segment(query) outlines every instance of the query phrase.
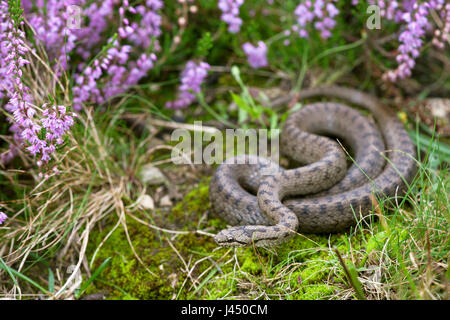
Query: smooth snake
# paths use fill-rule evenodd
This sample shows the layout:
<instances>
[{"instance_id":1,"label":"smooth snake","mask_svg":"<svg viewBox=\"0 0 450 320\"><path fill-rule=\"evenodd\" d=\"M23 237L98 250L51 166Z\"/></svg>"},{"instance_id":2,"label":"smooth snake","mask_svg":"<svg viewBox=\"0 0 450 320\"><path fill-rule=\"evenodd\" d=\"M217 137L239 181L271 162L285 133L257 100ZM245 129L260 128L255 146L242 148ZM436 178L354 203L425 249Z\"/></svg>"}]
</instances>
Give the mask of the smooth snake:
<instances>
[{"instance_id":1,"label":"smooth snake","mask_svg":"<svg viewBox=\"0 0 450 320\"><path fill-rule=\"evenodd\" d=\"M294 169L283 169L269 160L255 155L241 155L228 159L218 167L210 183L210 199L213 211L234 227L220 231L214 239L220 246L268 246L284 242L296 233L332 233L344 231L356 224L359 218L369 216L377 198L389 198L403 194L416 173L415 148L408 134L394 112L372 96L351 88L332 86L301 90L297 95L298 100L323 97L343 100L369 111L375 120L376 124L358 111L344 104L336 102L320 102L308 104L289 115L282 129L280 140L280 146L282 154L305 165ZM346 152L338 142L326 136L336 137L343 140L353 151L352 164L347 170ZM287 96L279 100L278 104L286 104L293 97ZM266 174L268 168L274 169L273 174Z\"/></svg>"}]
</instances>

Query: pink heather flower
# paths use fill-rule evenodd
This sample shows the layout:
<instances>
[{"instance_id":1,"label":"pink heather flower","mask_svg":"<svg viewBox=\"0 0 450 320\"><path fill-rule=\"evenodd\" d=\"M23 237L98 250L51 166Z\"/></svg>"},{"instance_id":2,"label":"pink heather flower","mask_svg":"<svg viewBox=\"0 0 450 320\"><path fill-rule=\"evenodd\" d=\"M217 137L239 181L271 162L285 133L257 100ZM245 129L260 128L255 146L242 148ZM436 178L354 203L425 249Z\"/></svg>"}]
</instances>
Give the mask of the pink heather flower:
<instances>
[{"instance_id":1,"label":"pink heather flower","mask_svg":"<svg viewBox=\"0 0 450 320\"><path fill-rule=\"evenodd\" d=\"M266 44L262 41L258 41L258 45L256 47L249 43L245 43L242 47L244 51L247 56L247 59L250 66L255 69L262 67L266 67L268 65L267 58L267 48Z\"/></svg>"},{"instance_id":2,"label":"pink heather flower","mask_svg":"<svg viewBox=\"0 0 450 320\"><path fill-rule=\"evenodd\" d=\"M101 95L100 91L97 87L97 81L102 75L104 70L108 70L113 54L117 52L117 50L111 50L115 48L110 48L107 53L106 57L100 58L94 61L91 66L86 67L83 72L74 76L75 84L72 90L73 92L73 106L76 111L80 111L85 102L91 102L90 100Z\"/></svg>"},{"instance_id":3,"label":"pink heather flower","mask_svg":"<svg viewBox=\"0 0 450 320\"><path fill-rule=\"evenodd\" d=\"M176 101L170 101L166 103L166 107L172 109L181 109L187 107L194 102L196 98L195 94L201 92L201 85L204 81L207 75L210 68L209 64L205 62L200 62L197 64L192 61L188 61L185 68L181 74L181 84L178 89L178 95Z\"/></svg>"},{"instance_id":4,"label":"pink heather flower","mask_svg":"<svg viewBox=\"0 0 450 320\"><path fill-rule=\"evenodd\" d=\"M1 1L0 4L0 99L2 99L8 95L8 92L12 92L14 87L14 83L13 79L9 75L9 64L7 59L10 53L8 47L9 43L8 39L7 39L12 27L8 11L8 5L6 1Z\"/></svg>"},{"instance_id":5,"label":"pink heather flower","mask_svg":"<svg viewBox=\"0 0 450 320\"><path fill-rule=\"evenodd\" d=\"M119 9L120 20L118 30L119 39L113 43L113 47L109 48L104 56L98 58L92 65L87 67L82 64L79 68L79 73L74 76L75 84L73 88L74 104L74 109L78 111L87 103L103 104L114 97L123 93L130 87L137 84L139 80L146 76L153 67L157 57L153 52L161 50L157 39L161 34L161 17L157 11L163 7L164 3L160 0L148 0L136 7L132 7L127 0L123 0ZM113 5L116 1L104 11L113 13ZM127 13L133 16L134 22L130 22L126 15ZM136 52L148 52L137 55L132 53ZM124 44L128 42L133 45Z\"/></svg>"},{"instance_id":6,"label":"pink heather flower","mask_svg":"<svg viewBox=\"0 0 450 320\"><path fill-rule=\"evenodd\" d=\"M117 0L105 0L101 1L93 1L86 7L82 11L82 16L88 18L82 22L81 29L73 31L79 41L80 41L75 50L79 54L86 60L90 59L92 47L95 47L103 41L103 33L108 27L110 20L114 15L114 6L117 2Z\"/></svg>"},{"instance_id":7,"label":"pink heather flower","mask_svg":"<svg viewBox=\"0 0 450 320\"><path fill-rule=\"evenodd\" d=\"M111 25L116 25L116 9L120 15L117 30L119 37L113 48L107 51L106 57L101 57L87 68L85 64L80 64L74 77L74 85L72 89L74 97L73 104L74 109L79 111L85 103L101 104L107 101L112 97L121 94L144 77L153 66L156 59L154 52L158 52L161 48L157 39L162 33L161 28L162 20L158 11L164 6L164 2L160 0L144 0L134 7L126 0L111 0L97 1L75 0L22 0L25 14L32 27L36 30L36 40L44 46L50 59L66 69L71 53L77 53L86 61L90 60L104 44L104 37ZM79 29L67 29L67 22L75 19L66 10L69 5L77 5L81 10L81 24Z\"/></svg>"},{"instance_id":8,"label":"pink heather flower","mask_svg":"<svg viewBox=\"0 0 450 320\"><path fill-rule=\"evenodd\" d=\"M424 37L432 28L430 13L431 10L435 10L441 17L444 23L443 28L434 30L434 36L432 44L442 49L446 40L449 36L450 28L450 4L445 4L446 0L430 0L426 1L408 0L399 1L373 0L369 0L369 3L377 5L380 9L381 17L399 24L401 32L398 38L399 42L398 53L396 60L398 64L397 68L393 70L389 70L383 75L383 79L393 82L411 76L412 70L416 64L415 60L420 55L420 51L424 44Z\"/></svg>"},{"instance_id":9,"label":"pink heather flower","mask_svg":"<svg viewBox=\"0 0 450 320\"><path fill-rule=\"evenodd\" d=\"M406 78L411 76L415 63L416 58L420 55L420 50L424 44L423 39L427 32L431 27L428 17L431 9L438 9L443 10L444 0L434 0L421 3L415 1L403 2L403 8L396 6L400 11L397 12L401 14L401 21L405 28L399 35L399 40L400 44L398 48L399 53L396 57L396 60L399 66L394 70L388 70L383 76L384 79L394 82L400 79ZM378 4L385 4L378 0Z\"/></svg>"},{"instance_id":10,"label":"pink heather flower","mask_svg":"<svg viewBox=\"0 0 450 320\"><path fill-rule=\"evenodd\" d=\"M132 42L138 46L145 49L153 45L153 51L160 51L160 46L158 40L152 40L155 38L159 38L162 33L161 29L162 19L160 15L157 11L162 8L164 4L161 0L146 0L146 6L142 5L137 6L135 10L142 17L139 23L134 22L130 25L134 32L127 38Z\"/></svg>"},{"instance_id":11,"label":"pink heather flower","mask_svg":"<svg viewBox=\"0 0 450 320\"><path fill-rule=\"evenodd\" d=\"M219 0L218 5L219 9L222 11L221 20L228 24L228 31L231 33L235 33L239 32L243 21L239 16L239 10L240 6L244 3L244 0Z\"/></svg>"},{"instance_id":12,"label":"pink heather flower","mask_svg":"<svg viewBox=\"0 0 450 320\"><path fill-rule=\"evenodd\" d=\"M35 38L37 43L44 46L51 62L55 62L57 72L59 73L61 66L65 71L67 68L67 64L70 60L70 54L75 47L75 42L79 40L77 36L77 30L66 27L73 21L74 17L71 16L67 9L71 5L79 5L85 0L55 0L37 1L36 12L29 12L32 6L28 4L29 1L22 1L26 10L27 17L36 34Z\"/></svg>"},{"instance_id":13,"label":"pink heather flower","mask_svg":"<svg viewBox=\"0 0 450 320\"><path fill-rule=\"evenodd\" d=\"M0 225L4 223L8 217L7 216L5 213L1 212L0 213Z\"/></svg>"},{"instance_id":14,"label":"pink heather flower","mask_svg":"<svg viewBox=\"0 0 450 320\"><path fill-rule=\"evenodd\" d=\"M307 38L309 35L306 29L311 23L316 30L320 32L322 38L325 39L331 37L331 31L336 24L334 17L340 12L333 3L337 0L307 0L307 1L300 3L296 8L294 12L297 23L293 26L292 30L298 34L301 38Z\"/></svg>"}]
</instances>

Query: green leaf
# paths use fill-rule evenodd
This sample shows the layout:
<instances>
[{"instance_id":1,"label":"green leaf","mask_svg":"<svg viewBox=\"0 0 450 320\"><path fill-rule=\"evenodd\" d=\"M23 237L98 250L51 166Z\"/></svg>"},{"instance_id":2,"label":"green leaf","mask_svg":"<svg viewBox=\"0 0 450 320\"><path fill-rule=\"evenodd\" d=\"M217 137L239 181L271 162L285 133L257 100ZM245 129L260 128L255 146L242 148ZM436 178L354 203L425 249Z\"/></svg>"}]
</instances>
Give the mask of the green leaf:
<instances>
[{"instance_id":1,"label":"green leaf","mask_svg":"<svg viewBox=\"0 0 450 320\"><path fill-rule=\"evenodd\" d=\"M13 280L16 285L17 285L17 280L15 280L14 276L16 276L34 286L40 290L44 293L49 294L50 292L38 284L33 280L21 273L11 268L6 265L2 258L0 258L0 268L4 269L10 276Z\"/></svg>"},{"instance_id":2,"label":"green leaf","mask_svg":"<svg viewBox=\"0 0 450 320\"><path fill-rule=\"evenodd\" d=\"M49 273L48 282L48 288L49 292L53 293L54 292L54 288L55 280L54 275L51 269L49 267L48 269Z\"/></svg>"},{"instance_id":3,"label":"green leaf","mask_svg":"<svg viewBox=\"0 0 450 320\"><path fill-rule=\"evenodd\" d=\"M273 130L278 128L278 115L276 113L272 113L270 119L270 130Z\"/></svg>"},{"instance_id":4,"label":"green leaf","mask_svg":"<svg viewBox=\"0 0 450 320\"><path fill-rule=\"evenodd\" d=\"M92 275L80 288L76 294L76 298L78 299L84 292L91 283L104 271L110 262L111 261L111 257L106 258L103 263L96 269Z\"/></svg>"},{"instance_id":5,"label":"green leaf","mask_svg":"<svg viewBox=\"0 0 450 320\"><path fill-rule=\"evenodd\" d=\"M202 37L198 42L196 52L197 57L202 58L207 56L210 50L213 46L213 40L210 33L209 32L205 32Z\"/></svg>"},{"instance_id":6,"label":"green leaf","mask_svg":"<svg viewBox=\"0 0 450 320\"><path fill-rule=\"evenodd\" d=\"M435 139L414 131L408 130L409 135L415 144L419 146L421 150L425 151L434 149L441 158L440 159L450 163L450 146L447 145L441 142L439 142Z\"/></svg>"},{"instance_id":7,"label":"green leaf","mask_svg":"<svg viewBox=\"0 0 450 320\"><path fill-rule=\"evenodd\" d=\"M237 95L232 92L231 93L232 97L235 103L236 103L239 108L245 110L245 111L250 113L251 111L251 109L246 102L241 96Z\"/></svg>"},{"instance_id":8,"label":"green leaf","mask_svg":"<svg viewBox=\"0 0 450 320\"><path fill-rule=\"evenodd\" d=\"M46 138L47 129L44 127L42 127L38 134L38 138L41 140L45 140Z\"/></svg>"},{"instance_id":9,"label":"green leaf","mask_svg":"<svg viewBox=\"0 0 450 320\"><path fill-rule=\"evenodd\" d=\"M349 274L352 285L356 292L356 296L357 296L359 300L366 300L366 298L363 291L361 283L357 277L358 273L354 264L350 261L347 265L347 267Z\"/></svg>"},{"instance_id":10,"label":"green leaf","mask_svg":"<svg viewBox=\"0 0 450 320\"><path fill-rule=\"evenodd\" d=\"M55 103L55 99L54 101L53 97L49 94L47 95L49 100L52 105L56 104Z\"/></svg>"}]
</instances>

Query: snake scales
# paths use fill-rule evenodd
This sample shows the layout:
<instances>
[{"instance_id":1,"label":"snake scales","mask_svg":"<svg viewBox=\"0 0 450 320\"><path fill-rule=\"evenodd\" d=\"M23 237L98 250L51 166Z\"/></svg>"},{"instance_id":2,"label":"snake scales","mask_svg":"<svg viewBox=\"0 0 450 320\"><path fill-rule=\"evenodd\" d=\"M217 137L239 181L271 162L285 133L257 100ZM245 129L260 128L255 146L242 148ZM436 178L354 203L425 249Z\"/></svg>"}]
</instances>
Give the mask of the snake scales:
<instances>
[{"instance_id":1,"label":"snake scales","mask_svg":"<svg viewBox=\"0 0 450 320\"><path fill-rule=\"evenodd\" d=\"M394 113L372 96L350 88L331 86L303 90L297 95L298 99L322 97L341 99L370 111L376 121L376 125L356 110L337 102L322 102L309 104L289 115L283 127L280 139L281 153L306 165L293 169L280 168L269 160L252 155L242 155L228 159L218 167L210 183L210 199L213 210L229 224L235 226L217 233L215 240L220 246L244 246L248 245L267 246L285 241L297 231L304 233L329 233L343 231L356 224L358 217L364 217L371 213L375 198L389 198L404 192L416 173L415 148L409 136ZM322 135L334 136L342 139L353 151L353 163L347 171L346 153L336 141ZM277 168L273 174L268 175L261 173L268 168ZM291 97L286 96L277 104L286 104Z\"/></svg>"}]
</instances>

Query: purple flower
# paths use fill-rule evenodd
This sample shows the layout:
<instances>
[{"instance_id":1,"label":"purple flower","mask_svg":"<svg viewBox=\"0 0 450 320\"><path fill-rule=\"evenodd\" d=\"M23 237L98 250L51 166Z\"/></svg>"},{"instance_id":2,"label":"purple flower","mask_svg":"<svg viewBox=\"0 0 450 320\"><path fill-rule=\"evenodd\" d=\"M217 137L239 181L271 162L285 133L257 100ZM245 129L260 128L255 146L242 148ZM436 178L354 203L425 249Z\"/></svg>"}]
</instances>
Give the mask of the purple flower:
<instances>
[{"instance_id":1,"label":"purple flower","mask_svg":"<svg viewBox=\"0 0 450 320\"><path fill-rule=\"evenodd\" d=\"M307 29L308 24L313 24L315 29L320 32L322 38L325 39L331 37L331 31L336 24L334 17L340 12L333 3L337 0L307 0L297 6L294 12L297 23L292 28L293 31L297 33L300 37L305 38L309 37Z\"/></svg>"},{"instance_id":2,"label":"purple flower","mask_svg":"<svg viewBox=\"0 0 450 320\"><path fill-rule=\"evenodd\" d=\"M448 10L444 5L446 0L430 0L426 1L408 0L399 1L369 0L369 3L377 5L380 9L381 18L382 17L401 25L401 32L398 38L399 42L398 50L399 54L395 57L398 64L396 69L387 71L383 76L384 79L394 82L400 79L411 76L412 70L415 65L415 60L420 54L420 50L424 45L423 39L432 26L430 22L430 10L436 10L445 21L445 11L450 11L450 5L447 4ZM436 29L432 43L442 49L445 37L441 41L437 38L442 35L440 30ZM450 23L448 23L447 36L450 29ZM447 18L450 20L450 13Z\"/></svg>"},{"instance_id":3,"label":"purple flower","mask_svg":"<svg viewBox=\"0 0 450 320\"><path fill-rule=\"evenodd\" d=\"M74 109L78 111L82 109L83 105L90 103L101 104L107 102L112 98L125 92L129 87L137 84L153 67L156 60L156 55L149 51L158 52L160 48L157 38L161 35L161 17L157 11L163 7L163 2L159 0L147 0L144 5L140 5L135 8L129 5L128 1L124 0L119 10L120 21L118 29L119 39L114 42L112 47L107 50L106 54L98 58L88 68L84 65L79 67L79 73L74 76L75 84L73 88L74 104ZM131 15L136 22L130 23L127 14ZM144 51L149 53L135 55L135 51L140 52ZM107 7L108 13L113 8Z\"/></svg>"},{"instance_id":4,"label":"purple flower","mask_svg":"<svg viewBox=\"0 0 450 320\"><path fill-rule=\"evenodd\" d=\"M156 12L163 7L163 2L159 0L147 0L146 6L142 5L136 6L136 12L140 14L142 18L139 23L135 22L132 25L132 29L135 31L129 36L129 40L135 44L145 49L153 45L155 51L160 51L160 46L158 41L153 39L159 37L162 33L161 28L162 20L161 16Z\"/></svg>"},{"instance_id":5,"label":"purple flower","mask_svg":"<svg viewBox=\"0 0 450 320\"><path fill-rule=\"evenodd\" d=\"M6 214L0 211L0 225L4 223L7 218L8 218Z\"/></svg>"},{"instance_id":6,"label":"purple flower","mask_svg":"<svg viewBox=\"0 0 450 320\"><path fill-rule=\"evenodd\" d=\"M245 43L242 47L247 56L247 59L250 66L255 69L263 67L265 67L268 65L267 58L267 48L266 44L262 41L258 41L258 45L256 47L249 43Z\"/></svg>"},{"instance_id":7,"label":"purple flower","mask_svg":"<svg viewBox=\"0 0 450 320\"><path fill-rule=\"evenodd\" d=\"M167 102L166 105L167 108L176 109L181 109L187 107L195 101L195 93L199 93L201 90L201 85L206 77L210 68L209 64L205 62L200 62L197 64L192 61L188 61L185 68L181 74L181 84L178 89L178 95L176 100Z\"/></svg>"},{"instance_id":8,"label":"purple flower","mask_svg":"<svg viewBox=\"0 0 450 320\"><path fill-rule=\"evenodd\" d=\"M436 0L434 1L427 1L422 3L414 2L413 4L403 3L404 7L399 9L402 9L401 20L406 28L400 33L398 40L399 39L400 44L398 50L399 54L395 57L398 64L396 69L387 71L383 76L384 79L394 82L400 79L410 77L415 64L415 60L420 54L420 50L423 45L423 39L427 32L431 27L428 17L430 9L443 9L444 0Z\"/></svg>"},{"instance_id":9,"label":"purple flower","mask_svg":"<svg viewBox=\"0 0 450 320\"><path fill-rule=\"evenodd\" d=\"M67 64L70 60L69 54L75 47L75 42L79 40L77 34L77 30L72 30L67 27L74 18L70 14L67 9L72 5L81 5L85 0L48 0L46 1L37 1L36 11L32 12L28 11L33 7L27 1L23 1L24 5L30 25L32 26L36 33L35 39L38 44L42 44L45 48L50 61L55 63L56 72L67 69Z\"/></svg>"},{"instance_id":10,"label":"purple flower","mask_svg":"<svg viewBox=\"0 0 450 320\"><path fill-rule=\"evenodd\" d=\"M218 5L219 9L222 11L221 20L228 24L228 31L231 33L235 33L239 32L242 24L242 20L239 16L239 10L240 6L244 3L244 0L219 0Z\"/></svg>"},{"instance_id":11,"label":"purple flower","mask_svg":"<svg viewBox=\"0 0 450 320\"><path fill-rule=\"evenodd\" d=\"M88 19L82 24L81 29L73 31L74 33L80 41L75 50L79 54L86 60L90 57L92 48L93 48L103 41L102 33L106 30L111 19L114 15L114 5L118 0L106 0L99 2L93 1L90 5L84 8L82 15Z\"/></svg>"}]
</instances>

